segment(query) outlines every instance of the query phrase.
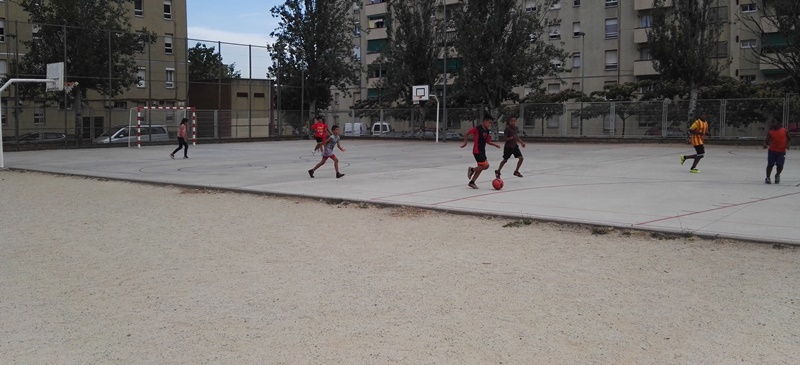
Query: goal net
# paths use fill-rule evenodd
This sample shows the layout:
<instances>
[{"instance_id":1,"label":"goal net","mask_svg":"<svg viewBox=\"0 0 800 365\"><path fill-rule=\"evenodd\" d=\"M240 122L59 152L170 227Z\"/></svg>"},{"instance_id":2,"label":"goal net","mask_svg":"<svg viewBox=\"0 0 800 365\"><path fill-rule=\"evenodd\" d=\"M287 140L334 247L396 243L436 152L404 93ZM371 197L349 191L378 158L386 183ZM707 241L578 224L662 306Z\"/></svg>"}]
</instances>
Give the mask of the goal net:
<instances>
[{"instance_id":1,"label":"goal net","mask_svg":"<svg viewBox=\"0 0 800 365\"><path fill-rule=\"evenodd\" d=\"M128 129L130 136L128 139L128 146L131 147L141 148L141 143L167 141L177 136L180 123L183 118L188 119L187 132L187 139L191 138L192 146L196 145L196 133L197 127L196 108L189 106L141 106L130 109Z\"/></svg>"}]
</instances>

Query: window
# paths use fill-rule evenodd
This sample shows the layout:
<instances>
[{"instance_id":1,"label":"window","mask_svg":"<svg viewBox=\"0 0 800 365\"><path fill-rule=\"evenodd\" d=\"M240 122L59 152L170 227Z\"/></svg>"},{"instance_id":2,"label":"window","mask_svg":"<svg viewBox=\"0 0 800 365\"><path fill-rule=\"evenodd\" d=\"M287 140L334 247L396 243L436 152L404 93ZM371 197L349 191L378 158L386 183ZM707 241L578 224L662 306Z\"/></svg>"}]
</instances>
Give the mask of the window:
<instances>
[{"instance_id":1,"label":"window","mask_svg":"<svg viewBox=\"0 0 800 365\"><path fill-rule=\"evenodd\" d=\"M385 39L379 39L375 40L368 40L367 45L367 53L380 53L386 46L387 40Z\"/></svg>"},{"instance_id":2,"label":"window","mask_svg":"<svg viewBox=\"0 0 800 365\"><path fill-rule=\"evenodd\" d=\"M573 128L579 128L580 126L580 117L579 113L575 112L572 112L571 115L571 120L570 127Z\"/></svg>"},{"instance_id":3,"label":"window","mask_svg":"<svg viewBox=\"0 0 800 365\"><path fill-rule=\"evenodd\" d=\"M756 12L757 10L757 5L753 3L749 4L742 4L741 7L741 12L743 13L747 13Z\"/></svg>"},{"instance_id":4,"label":"window","mask_svg":"<svg viewBox=\"0 0 800 365\"><path fill-rule=\"evenodd\" d=\"M140 67L137 72L137 80L138 80L136 84L137 88L145 88L146 86L146 70L144 67Z\"/></svg>"},{"instance_id":5,"label":"window","mask_svg":"<svg viewBox=\"0 0 800 365\"><path fill-rule=\"evenodd\" d=\"M360 37L361 33L361 28L360 24L356 23L355 25L354 23L354 27L353 34L355 38Z\"/></svg>"},{"instance_id":6,"label":"window","mask_svg":"<svg viewBox=\"0 0 800 365\"><path fill-rule=\"evenodd\" d=\"M723 41L724 42L717 42L714 51L711 56L713 58L724 58L728 57L728 43Z\"/></svg>"},{"instance_id":7,"label":"window","mask_svg":"<svg viewBox=\"0 0 800 365\"><path fill-rule=\"evenodd\" d=\"M639 19L639 28L648 28L652 27L652 15L648 14L644 14L646 15L640 15L638 21Z\"/></svg>"},{"instance_id":8,"label":"window","mask_svg":"<svg viewBox=\"0 0 800 365\"><path fill-rule=\"evenodd\" d=\"M573 6L575 7L579 7L581 4L581 0L573 0Z\"/></svg>"},{"instance_id":9,"label":"window","mask_svg":"<svg viewBox=\"0 0 800 365\"><path fill-rule=\"evenodd\" d=\"M386 73L386 70L380 68L376 68L372 70L371 75L374 78L380 78L385 77Z\"/></svg>"},{"instance_id":10,"label":"window","mask_svg":"<svg viewBox=\"0 0 800 365\"><path fill-rule=\"evenodd\" d=\"M563 64L561 60L557 59L552 59L551 62L555 69L560 72L563 71Z\"/></svg>"},{"instance_id":11,"label":"window","mask_svg":"<svg viewBox=\"0 0 800 365\"><path fill-rule=\"evenodd\" d=\"M165 81L166 79L165 87L169 89L174 88L175 84L175 72L174 68L167 68L166 70Z\"/></svg>"},{"instance_id":12,"label":"window","mask_svg":"<svg viewBox=\"0 0 800 365\"><path fill-rule=\"evenodd\" d=\"M741 48L756 48L757 44L757 41L754 39L749 39L745 40L742 40L741 43Z\"/></svg>"},{"instance_id":13,"label":"window","mask_svg":"<svg viewBox=\"0 0 800 365\"><path fill-rule=\"evenodd\" d=\"M171 20L172 18L172 4L171 0L164 0L163 6L164 14L164 19Z\"/></svg>"},{"instance_id":14,"label":"window","mask_svg":"<svg viewBox=\"0 0 800 365\"><path fill-rule=\"evenodd\" d=\"M754 83L756 80L756 75L744 75L740 76L740 78L741 81L747 83Z\"/></svg>"},{"instance_id":15,"label":"window","mask_svg":"<svg viewBox=\"0 0 800 365\"><path fill-rule=\"evenodd\" d=\"M583 34L581 31L581 23L579 22L573 22L573 37L579 37L583 35Z\"/></svg>"},{"instance_id":16,"label":"window","mask_svg":"<svg viewBox=\"0 0 800 365\"><path fill-rule=\"evenodd\" d=\"M385 18L381 17L377 17L379 18L370 18L369 21L369 28L371 29L384 28L385 26Z\"/></svg>"},{"instance_id":17,"label":"window","mask_svg":"<svg viewBox=\"0 0 800 365\"><path fill-rule=\"evenodd\" d=\"M548 94L554 94L560 92L560 84L556 83L552 83L554 84L548 84L547 91Z\"/></svg>"},{"instance_id":18,"label":"window","mask_svg":"<svg viewBox=\"0 0 800 365\"><path fill-rule=\"evenodd\" d=\"M728 18L728 7L724 6L720 7L716 7L711 9L711 18L713 18L709 21L712 23L722 23L727 22Z\"/></svg>"},{"instance_id":19,"label":"window","mask_svg":"<svg viewBox=\"0 0 800 365\"><path fill-rule=\"evenodd\" d=\"M525 11L529 13L533 13L537 11L537 4L535 0L526 0L525 5Z\"/></svg>"},{"instance_id":20,"label":"window","mask_svg":"<svg viewBox=\"0 0 800 365\"><path fill-rule=\"evenodd\" d=\"M554 128L559 128L560 122L560 116L558 115L554 115L547 118L547 128L556 129Z\"/></svg>"},{"instance_id":21,"label":"window","mask_svg":"<svg viewBox=\"0 0 800 365\"><path fill-rule=\"evenodd\" d=\"M561 5L560 0L552 0L551 7L550 5L550 10L557 10L561 8Z\"/></svg>"},{"instance_id":22,"label":"window","mask_svg":"<svg viewBox=\"0 0 800 365\"><path fill-rule=\"evenodd\" d=\"M127 102L125 101L115 101L114 104L114 108L117 109L127 109Z\"/></svg>"},{"instance_id":23,"label":"window","mask_svg":"<svg viewBox=\"0 0 800 365\"><path fill-rule=\"evenodd\" d=\"M554 40L556 40L561 38L560 32L559 28L561 27L558 25L550 25L548 35L549 33L549 39Z\"/></svg>"},{"instance_id":24,"label":"window","mask_svg":"<svg viewBox=\"0 0 800 365\"><path fill-rule=\"evenodd\" d=\"M618 0L606 0L605 2L605 6L608 7L617 7L618 5Z\"/></svg>"},{"instance_id":25,"label":"window","mask_svg":"<svg viewBox=\"0 0 800 365\"><path fill-rule=\"evenodd\" d=\"M253 97L256 98L265 98L265 93L259 93L257 92L253 94Z\"/></svg>"},{"instance_id":26,"label":"window","mask_svg":"<svg viewBox=\"0 0 800 365\"><path fill-rule=\"evenodd\" d=\"M247 98L248 97L248 93L246 92L237 92L236 94L236 98L237 97Z\"/></svg>"},{"instance_id":27,"label":"window","mask_svg":"<svg viewBox=\"0 0 800 365\"><path fill-rule=\"evenodd\" d=\"M605 22L605 38L608 39L614 39L618 38L619 26L618 20L617 18L614 18L610 19L606 19Z\"/></svg>"},{"instance_id":28,"label":"window","mask_svg":"<svg viewBox=\"0 0 800 365\"><path fill-rule=\"evenodd\" d=\"M605 51L605 69L608 70L617 70L618 68L618 54L617 50L607 50L609 51Z\"/></svg>"},{"instance_id":29,"label":"window","mask_svg":"<svg viewBox=\"0 0 800 365\"><path fill-rule=\"evenodd\" d=\"M0 19L0 42L4 42L5 40L5 19L1 18Z\"/></svg>"},{"instance_id":30,"label":"window","mask_svg":"<svg viewBox=\"0 0 800 365\"><path fill-rule=\"evenodd\" d=\"M572 85L572 90L580 91L581 90L579 82L573 82Z\"/></svg>"},{"instance_id":31,"label":"window","mask_svg":"<svg viewBox=\"0 0 800 365\"><path fill-rule=\"evenodd\" d=\"M34 107L34 115L33 122L34 120L34 125L38 126L42 126L45 125L45 120L44 105L39 103L36 103Z\"/></svg>"},{"instance_id":32,"label":"window","mask_svg":"<svg viewBox=\"0 0 800 365\"><path fill-rule=\"evenodd\" d=\"M32 35L32 39L35 40L40 40L41 38L40 32L41 28L41 25L37 24L32 24L32 30L31 28Z\"/></svg>"},{"instance_id":33,"label":"window","mask_svg":"<svg viewBox=\"0 0 800 365\"><path fill-rule=\"evenodd\" d=\"M143 15L143 0L134 0L134 15L137 16L142 17Z\"/></svg>"},{"instance_id":34,"label":"window","mask_svg":"<svg viewBox=\"0 0 800 365\"><path fill-rule=\"evenodd\" d=\"M7 61L5 60L0 60L0 78L5 78L7 74Z\"/></svg>"},{"instance_id":35,"label":"window","mask_svg":"<svg viewBox=\"0 0 800 365\"><path fill-rule=\"evenodd\" d=\"M172 54L173 52L173 35L171 34L165 34L164 41L165 53L168 54Z\"/></svg>"},{"instance_id":36,"label":"window","mask_svg":"<svg viewBox=\"0 0 800 365\"><path fill-rule=\"evenodd\" d=\"M640 54L639 60L641 61L645 61L652 60L651 49L649 48L642 48L639 50Z\"/></svg>"},{"instance_id":37,"label":"window","mask_svg":"<svg viewBox=\"0 0 800 365\"><path fill-rule=\"evenodd\" d=\"M581 68L582 66L581 52L574 52L572 56L572 68Z\"/></svg>"},{"instance_id":38,"label":"window","mask_svg":"<svg viewBox=\"0 0 800 365\"><path fill-rule=\"evenodd\" d=\"M360 46L354 46L353 53L354 51L354 59L357 61L361 59L361 50Z\"/></svg>"},{"instance_id":39,"label":"window","mask_svg":"<svg viewBox=\"0 0 800 365\"><path fill-rule=\"evenodd\" d=\"M7 119L6 115L9 113L4 112L2 113L2 117L0 120L0 125L5 126L7 126ZM7 100L2 107L5 109L3 110L9 110L9 103Z\"/></svg>"}]
</instances>

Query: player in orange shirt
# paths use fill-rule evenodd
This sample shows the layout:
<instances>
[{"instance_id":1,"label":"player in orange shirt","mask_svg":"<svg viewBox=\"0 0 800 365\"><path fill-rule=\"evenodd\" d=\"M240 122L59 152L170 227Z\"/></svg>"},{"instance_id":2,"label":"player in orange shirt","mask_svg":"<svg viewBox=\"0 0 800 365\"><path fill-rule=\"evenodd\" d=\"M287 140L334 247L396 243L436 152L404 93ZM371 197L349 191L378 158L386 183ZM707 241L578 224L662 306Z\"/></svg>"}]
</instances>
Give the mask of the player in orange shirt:
<instances>
[{"instance_id":1,"label":"player in orange shirt","mask_svg":"<svg viewBox=\"0 0 800 365\"><path fill-rule=\"evenodd\" d=\"M681 155L680 158L681 165L683 165L686 159L693 159L694 161L690 169L690 172L695 173L701 173L696 168L699 162L704 156L704 136L708 134L708 121L707 123L708 116L706 112L701 112L700 117L691 126L688 132L690 133L690 143L695 147L696 154L688 156Z\"/></svg>"},{"instance_id":2,"label":"player in orange shirt","mask_svg":"<svg viewBox=\"0 0 800 365\"><path fill-rule=\"evenodd\" d=\"M316 122L312 126L312 130L314 134L317 143L313 151L312 150L312 155L315 155L316 152L321 150L323 142L327 136L332 134L331 133L325 121L325 118L321 116L316 116Z\"/></svg>"},{"instance_id":3,"label":"player in orange shirt","mask_svg":"<svg viewBox=\"0 0 800 365\"><path fill-rule=\"evenodd\" d=\"M775 177L775 184L780 184L780 175L783 170L787 148L789 144L790 138L788 131L780 125L778 121L773 121L771 125L771 129L768 131L763 148L768 149L768 164L766 170L765 184L771 184L771 175L773 167L777 165L777 169Z\"/></svg>"}]
</instances>

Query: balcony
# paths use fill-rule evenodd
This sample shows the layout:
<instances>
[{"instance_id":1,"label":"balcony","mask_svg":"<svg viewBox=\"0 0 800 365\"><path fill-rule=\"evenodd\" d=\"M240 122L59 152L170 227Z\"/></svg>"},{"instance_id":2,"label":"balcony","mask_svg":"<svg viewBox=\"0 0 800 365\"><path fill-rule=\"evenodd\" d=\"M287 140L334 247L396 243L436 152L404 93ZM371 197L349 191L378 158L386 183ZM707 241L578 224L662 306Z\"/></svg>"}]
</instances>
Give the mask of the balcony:
<instances>
[{"instance_id":1,"label":"balcony","mask_svg":"<svg viewBox=\"0 0 800 365\"><path fill-rule=\"evenodd\" d=\"M653 9L655 7L654 4L654 0L634 0L634 10L637 11ZM666 6L668 6L669 7L673 5L671 0L666 1Z\"/></svg>"},{"instance_id":2,"label":"balcony","mask_svg":"<svg viewBox=\"0 0 800 365\"><path fill-rule=\"evenodd\" d=\"M659 73L654 69L654 65L652 60L648 60L644 61L634 61L634 76L645 76L658 75Z\"/></svg>"},{"instance_id":3,"label":"balcony","mask_svg":"<svg viewBox=\"0 0 800 365\"><path fill-rule=\"evenodd\" d=\"M378 15L383 14L387 14L388 12L387 5L387 1L377 0L370 0L366 2L365 11L366 16Z\"/></svg>"},{"instance_id":4,"label":"balcony","mask_svg":"<svg viewBox=\"0 0 800 365\"><path fill-rule=\"evenodd\" d=\"M388 38L387 32L387 28L383 27L384 28L372 28L367 31L369 32L366 32L367 40L371 40L384 39Z\"/></svg>"},{"instance_id":5,"label":"balcony","mask_svg":"<svg viewBox=\"0 0 800 365\"><path fill-rule=\"evenodd\" d=\"M367 65L375 63L376 60L380 57L381 53L369 53L364 57Z\"/></svg>"},{"instance_id":6,"label":"balcony","mask_svg":"<svg viewBox=\"0 0 800 365\"><path fill-rule=\"evenodd\" d=\"M635 29L634 30L634 43L638 44L643 43L647 43L648 41L647 30L650 28L637 28Z\"/></svg>"},{"instance_id":7,"label":"balcony","mask_svg":"<svg viewBox=\"0 0 800 365\"><path fill-rule=\"evenodd\" d=\"M462 4L462 0L445 0L445 5L449 5Z\"/></svg>"},{"instance_id":8,"label":"balcony","mask_svg":"<svg viewBox=\"0 0 800 365\"><path fill-rule=\"evenodd\" d=\"M368 79L367 84L367 88L377 88L377 86L382 79L383 81L383 78L376 77L372 77Z\"/></svg>"},{"instance_id":9,"label":"balcony","mask_svg":"<svg viewBox=\"0 0 800 365\"><path fill-rule=\"evenodd\" d=\"M773 33L778 32L778 28L775 24L776 19L769 17L761 17L760 20L760 24L761 28L764 33Z\"/></svg>"}]
</instances>

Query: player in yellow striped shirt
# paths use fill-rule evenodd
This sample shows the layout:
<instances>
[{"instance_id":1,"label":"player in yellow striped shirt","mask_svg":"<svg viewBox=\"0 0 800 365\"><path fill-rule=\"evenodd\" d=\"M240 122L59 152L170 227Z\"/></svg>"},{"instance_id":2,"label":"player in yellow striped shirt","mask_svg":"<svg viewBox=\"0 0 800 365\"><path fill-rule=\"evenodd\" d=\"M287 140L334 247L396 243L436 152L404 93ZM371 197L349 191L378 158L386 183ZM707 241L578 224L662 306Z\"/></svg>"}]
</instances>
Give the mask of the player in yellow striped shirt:
<instances>
[{"instance_id":1,"label":"player in yellow striped shirt","mask_svg":"<svg viewBox=\"0 0 800 365\"><path fill-rule=\"evenodd\" d=\"M690 140L695 149L696 154L688 156L681 155L680 158L681 165L683 165L686 159L693 159L694 161L690 169L690 172L695 173L701 173L696 168L699 162L704 156L704 138L708 133L708 121L707 123L708 116L706 112L701 112L700 117L689 127Z\"/></svg>"}]
</instances>

